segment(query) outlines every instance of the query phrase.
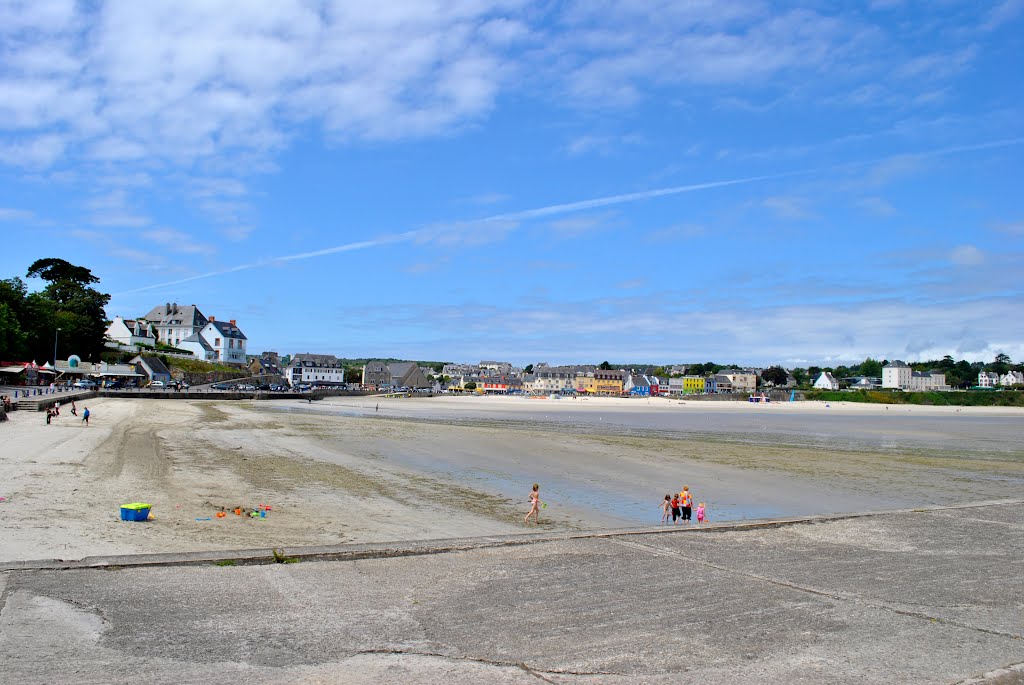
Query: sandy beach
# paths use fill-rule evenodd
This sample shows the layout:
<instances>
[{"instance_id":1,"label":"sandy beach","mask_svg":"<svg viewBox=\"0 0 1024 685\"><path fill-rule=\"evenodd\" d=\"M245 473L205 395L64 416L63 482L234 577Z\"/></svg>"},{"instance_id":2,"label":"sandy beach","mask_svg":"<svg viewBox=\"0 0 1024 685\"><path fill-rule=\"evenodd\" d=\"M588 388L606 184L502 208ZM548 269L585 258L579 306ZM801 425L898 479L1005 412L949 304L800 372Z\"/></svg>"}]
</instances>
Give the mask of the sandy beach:
<instances>
[{"instance_id":1,"label":"sandy beach","mask_svg":"<svg viewBox=\"0 0 1024 685\"><path fill-rule=\"evenodd\" d=\"M489 397L388 398L338 397L310 404L293 400L255 402L107 399L90 400L93 422L88 429L66 412L49 427L40 413L15 412L1 428L0 469L0 556L4 560L80 557L95 554L224 549L438 538L529 531L523 523L530 483L541 482L543 530L658 524L660 498L687 483L715 520L893 508L1018 496L1024 483L1024 413L1020 409L886 406L861 404L705 402L652 399L537 400ZM144 523L120 522L118 505L133 501L152 502L154 520ZM214 518L217 510L271 505L266 519Z\"/></svg>"}]
</instances>

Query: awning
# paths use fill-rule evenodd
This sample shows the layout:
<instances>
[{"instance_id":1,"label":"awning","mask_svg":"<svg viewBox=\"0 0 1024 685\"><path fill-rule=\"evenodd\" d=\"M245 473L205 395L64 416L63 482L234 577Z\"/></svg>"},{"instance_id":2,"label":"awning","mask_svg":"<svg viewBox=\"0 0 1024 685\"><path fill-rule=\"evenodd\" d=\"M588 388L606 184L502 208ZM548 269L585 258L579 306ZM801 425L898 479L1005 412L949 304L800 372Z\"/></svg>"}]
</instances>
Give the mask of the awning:
<instances>
[{"instance_id":1,"label":"awning","mask_svg":"<svg viewBox=\"0 0 1024 685\"><path fill-rule=\"evenodd\" d=\"M99 375L107 377L141 377L145 375L137 373L131 372L127 373L109 372L103 372Z\"/></svg>"},{"instance_id":2,"label":"awning","mask_svg":"<svg viewBox=\"0 0 1024 685\"><path fill-rule=\"evenodd\" d=\"M9 366L7 367L0 367L0 373L19 373L24 372L26 367L22 366Z\"/></svg>"},{"instance_id":3,"label":"awning","mask_svg":"<svg viewBox=\"0 0 1024 685\"><path fill-rule=\"evenodd\" d=\"M52 374L54 374L54 371L48 369L38 368L36 370L37 373Z\"/></svg>"}]
</instances>

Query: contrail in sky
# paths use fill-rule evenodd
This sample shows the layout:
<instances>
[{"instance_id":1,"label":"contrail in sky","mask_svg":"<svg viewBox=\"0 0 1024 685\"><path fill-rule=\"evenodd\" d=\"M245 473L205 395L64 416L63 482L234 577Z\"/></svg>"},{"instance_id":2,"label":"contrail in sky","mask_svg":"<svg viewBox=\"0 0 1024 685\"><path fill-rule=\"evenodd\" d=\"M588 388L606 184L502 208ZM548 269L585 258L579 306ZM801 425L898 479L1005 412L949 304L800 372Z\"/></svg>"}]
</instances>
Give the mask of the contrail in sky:
<instances>
[{"instance_id":1,"label":"contrail in sky","mask_svg":"<svg viewBox=\"0 0 1024 685\"><path fill-rule=\"evenodd\" d=\"M675 186L552 205L459 222L452 224L472 224L517 221L576 212L601 207L624 204L655 198L737 185L741 185L864 166L899 158L932 157L1014 146L1024 144L1024 138L1012 138L970 145L956 146L927 151L902 153L869 160L852 162L825 167L734 179ZM113 295L124 295L177 285L266 266L401 243L410 242L436 235L437 226L399 233L383 235L375 239L353 242L313 251L271 258L175 280L127 290Z\"/></svg>"}]
</instances>

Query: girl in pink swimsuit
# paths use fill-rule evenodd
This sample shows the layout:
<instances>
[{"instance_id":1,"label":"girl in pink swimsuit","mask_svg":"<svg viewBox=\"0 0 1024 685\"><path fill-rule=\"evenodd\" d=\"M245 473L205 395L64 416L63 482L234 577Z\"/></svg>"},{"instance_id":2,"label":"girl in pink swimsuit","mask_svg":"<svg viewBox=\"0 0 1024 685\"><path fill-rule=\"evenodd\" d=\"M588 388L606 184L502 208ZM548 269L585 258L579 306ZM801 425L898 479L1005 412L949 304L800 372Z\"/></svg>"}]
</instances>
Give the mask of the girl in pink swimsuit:
<instances>
[{"instance_id":1,"label":"girl in pink swimsuit","mask_svg":"<svg viewBox=\"0 0 1024 685\"><path fill-rule=\"evenodd\" d=\"M539 484L534 483L530 495L531 508L525 518L524 522L528 523L531 516L534 516L535 524L539 524L539 509L541 505L539 497Z\"/></svg>"},{"instance_id":2,"label":"girl in pink swimsuit","mask_svg":"<svg viewBox=\"0 0 1024 685\"><path fill-rule=\"evenodd\" d=\"M705 503L701 502L698 506L696 512L697 519L698 523L702 523L705 519Z\"/></svg>"}]
</instances>

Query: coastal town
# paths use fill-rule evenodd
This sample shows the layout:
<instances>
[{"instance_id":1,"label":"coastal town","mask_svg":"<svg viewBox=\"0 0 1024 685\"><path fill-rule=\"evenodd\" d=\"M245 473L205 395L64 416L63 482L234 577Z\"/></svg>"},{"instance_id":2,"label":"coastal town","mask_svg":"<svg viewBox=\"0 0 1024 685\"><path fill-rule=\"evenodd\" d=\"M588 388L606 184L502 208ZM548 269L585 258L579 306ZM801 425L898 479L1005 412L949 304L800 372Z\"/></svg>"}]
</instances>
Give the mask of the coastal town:
<instances>
[{"instance_id":1,"label":"coastal town","mask_svg":"<svg viewBox=\"0 0 1024 685\"><path fill-rule=\"evenodd\" d=\"M504 361L483 360L478 363L437 362L430 365L409 361L367 359L358 364L331 354L302 352L282 355L272 350L253 355L247 348L248 339L235 319L224 320L205 315L196 304L165 303L151 308L145 315L127 319L116 315L106 328L104 344L120 361L87 362L75 355L38 364L35 360L2 361L0 376L8 385L46 386L72 386L81 389L165 388L178 390L208 380L213 389L284 391L323 389L392 393L450 393L492 395L642 397L725 396L747 395L751 400L768 400L767 391L796 389L868 391L947 392L954 390L941 369L916 370L900 359L878 365L881 376L857 375L841 376L833 369L790 370L781 366L732 368L712 364L614 367L607 362L600 364L551 365L543 361L523 367ZM975 389L1024 388L1024 371L1008 368L999 373L980 365ZM188 373L171 369L180 360L204 362L212 368L229 369L230 373Z\"/></svg>"}]
</instances>

